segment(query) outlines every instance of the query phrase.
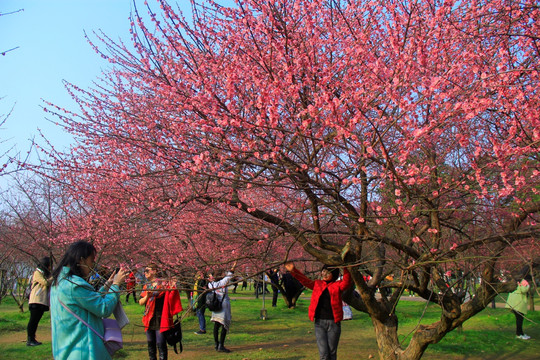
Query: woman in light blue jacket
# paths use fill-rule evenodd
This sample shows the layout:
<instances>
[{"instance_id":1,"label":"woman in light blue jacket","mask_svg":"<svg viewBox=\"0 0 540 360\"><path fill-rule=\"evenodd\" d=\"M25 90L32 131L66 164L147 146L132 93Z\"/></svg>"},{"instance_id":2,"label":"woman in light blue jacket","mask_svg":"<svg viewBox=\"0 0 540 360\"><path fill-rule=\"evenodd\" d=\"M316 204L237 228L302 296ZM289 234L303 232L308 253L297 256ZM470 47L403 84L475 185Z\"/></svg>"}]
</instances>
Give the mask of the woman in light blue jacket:
<instances>
[{"instance_id":1,"label":"woman in light blue jacket","mask_svg":"<svg viewBox=\"0 0 540 360\"><path fill-rule=\"evenodd\" d=\"M124 281L125 273L123 269L113 273L105 285L97 292L86 280L93 271L96 254L96 249L92 244L85 241L79 241L71 245L53 273L53 285L51 289L50 302L53 356L55 360L107 360L111 358L104 345L103 341L88 327L64 308L63 304L91 326L100 334L104 333L102 319L111 315L117 303L119 296L119 285Z\"/></svg>"}]
</instances>

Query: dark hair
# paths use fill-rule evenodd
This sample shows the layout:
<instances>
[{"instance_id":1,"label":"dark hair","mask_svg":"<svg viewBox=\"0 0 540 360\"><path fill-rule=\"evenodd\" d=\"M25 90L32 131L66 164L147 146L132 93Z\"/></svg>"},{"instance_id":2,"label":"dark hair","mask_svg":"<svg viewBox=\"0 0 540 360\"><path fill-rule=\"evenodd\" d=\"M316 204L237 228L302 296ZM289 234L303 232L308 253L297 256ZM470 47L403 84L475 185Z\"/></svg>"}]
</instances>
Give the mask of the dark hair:
<instances>
[{"instance_id":1,"label":"dark hair","mask_svg":"<svg viewBox=\"0 0 540 360\"><path fill-rule=\"evenodd\" d=\"M51 274L50 269L52 263L51 262L51 258L49 257L45 257L41 258L37 265L37 268L41 270L46 278L48 278L50 275Z\"/></svg>"},{"instance_id":2,"label":"dark hair","mask_svg":"<svg viewBox=\"0 0 540 360\"><path fill-rule=\"evenodd\" d=\"M76 275L80 277L84 277L79 264L82 258L87 258L92 255L95 255L97 252L94 246L90 243L86 241L79 241L71 244L53 272L53 283L57 285L58 277L64 267L68 267L70 269L67 276Z\"/></svg>"},{"instance_id":3,"label":"dark hair","mask_svg":"<svg viewBox=\"0 0 540 360\"><path fill-rule=\"evenodd\" d=\"M331 268L330 266L326 265L324 265L321 270L328 270L332 275L332 280L330 281L336 281L339 277L340 273L339 268Z\"/></svg>"},{"instance_id":4,"label":"dark hair","mask_svg":"<svg viewBox=\"0 0 540 360\"><path fill-rule=\"evenodd\" d=\"M214 281L218 281L222 280L225 276L226 275L226 271L223 269L216 269L212 272L209 273L212 274L214 278Z\"/></svg>"}]
</instances>

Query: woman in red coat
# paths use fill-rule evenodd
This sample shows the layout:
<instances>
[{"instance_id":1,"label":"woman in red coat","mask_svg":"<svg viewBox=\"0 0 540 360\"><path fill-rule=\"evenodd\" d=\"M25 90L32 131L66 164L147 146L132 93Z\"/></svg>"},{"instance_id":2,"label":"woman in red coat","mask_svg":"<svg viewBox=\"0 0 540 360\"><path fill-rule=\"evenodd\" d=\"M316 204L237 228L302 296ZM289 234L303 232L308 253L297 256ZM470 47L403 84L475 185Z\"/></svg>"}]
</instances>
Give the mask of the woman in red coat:
<instances>
[{"instance_id":1,"label":"woman in red coat","mask_svg":"<svg viewBox=\"0 0 540 360\"><path fill-rule=\"evenodd\" d=\"M351 286L351 277L347 268L344 268L343 280L339 280L339 269L329 269L325 264L321 271L321 280L311 280L294 267L293 263L290 262L285 264L286 269L298 280L306 287L313 290L308 313L311 321L315 322L315 332L320 359L337 359L337 349L341 332L341 322L343 318L342 299L341 293Z\"/></svg>"},{"instance_id":2,"label":"woman in red coat","mask_svg":"<svg viewBox=\"0 0 540 360\"><path fill-rule=\"evenodd\" d=\"M145 329L148 344L149 360L156 360L156 346L158 351L160 360L168 360L167 342L163 333L171 328L173 324L173 316L182 311L182 307L178 290L174 289L175 285L158 278L158 268L156 264L149 264L144 271L148 284L144 285L139 304L145 306L145 312L142 319Z\"/></svg>"}]
</instances>

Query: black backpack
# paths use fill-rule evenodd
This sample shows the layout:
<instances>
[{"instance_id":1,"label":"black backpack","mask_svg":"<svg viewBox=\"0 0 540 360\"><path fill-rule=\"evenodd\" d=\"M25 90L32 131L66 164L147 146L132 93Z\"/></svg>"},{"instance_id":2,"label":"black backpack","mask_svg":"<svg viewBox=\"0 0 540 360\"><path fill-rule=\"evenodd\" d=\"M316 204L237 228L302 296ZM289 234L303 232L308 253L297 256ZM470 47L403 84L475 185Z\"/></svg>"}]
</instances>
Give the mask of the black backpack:
<instances>
[{"instance_id":1,"label":"black backpack","mask_svg":"<svg viewBox=\"0 0 540 360\"><path fill-rule=\"evenodd\" d=\"M207 308L211 311L216 312L220 311L222 308L222 303L225 296L224 295L220 301L219 297L215 291L211 291L213 292L208 293L206 297L206 304Z\"/></svg>"},{"instance_id":2,"label":"black backpack","mask_svg":"<svg viewBox=\"0 0 540 360\"><path fill-rule=\"evenodd\" d=\"M179 344L180 353L183 351L181 322L179 318L178 317L174 322L172 327L163 333L165 337L166 341L169 345L174 347L175 354L179 354L177 350L176 344Z\"/></svg>"}]
</instances>

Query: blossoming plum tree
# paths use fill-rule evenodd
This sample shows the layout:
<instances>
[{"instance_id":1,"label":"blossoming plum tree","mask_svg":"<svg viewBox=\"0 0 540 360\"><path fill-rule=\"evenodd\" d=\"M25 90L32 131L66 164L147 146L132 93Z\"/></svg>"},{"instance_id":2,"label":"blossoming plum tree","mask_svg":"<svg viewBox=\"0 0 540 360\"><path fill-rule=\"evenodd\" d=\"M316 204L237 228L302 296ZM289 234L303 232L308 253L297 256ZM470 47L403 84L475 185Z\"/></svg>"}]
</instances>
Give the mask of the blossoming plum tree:
<instances>
[{"instance_id":1,"label":"blossoming plum tree","mask_svg":"<svg viewBox=\"0 0 540 360\"><path fill-rule=\"evenodd\" d=\"M490 0L459 1L447 0L392 1L336 0L238 0L233 8L210 1L194 5L192 22L161 0L160 16L149 10L151 21L143 22L135 13L132 25L134 50L101 35L95 49L113 65L91 90L67 85L80 106L78 113L48 106L80 141L71 153L56 157L54 165L63 172L61 180L72 185L73 195L92 208L103 224L134 232L144 229L144 241L132 235L127 242L118 231L110 245L167 257L175 247L180 258L220 260L252 255L271 244L281 246L284 261L289 246L296 243L315 260L335 266L349 266L360 298L349 294L350 305L371 315L382 359L419 359L427 348L483 309L498 293L511 290L516 284L499 280L500 262L513 258L520 267L528 259L514 249L528 245L529 256L539 252L534 240L539 235L540 53L540 9L536 1ZM404 290L409 290L441 307L440 320L430 325L419 325L405 348L398 339L398 320L394 310ZM470 297L455 290L466 274L482 279Z\"/></svg>"}]
</instances>

